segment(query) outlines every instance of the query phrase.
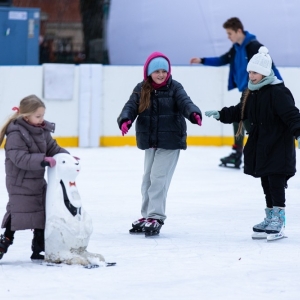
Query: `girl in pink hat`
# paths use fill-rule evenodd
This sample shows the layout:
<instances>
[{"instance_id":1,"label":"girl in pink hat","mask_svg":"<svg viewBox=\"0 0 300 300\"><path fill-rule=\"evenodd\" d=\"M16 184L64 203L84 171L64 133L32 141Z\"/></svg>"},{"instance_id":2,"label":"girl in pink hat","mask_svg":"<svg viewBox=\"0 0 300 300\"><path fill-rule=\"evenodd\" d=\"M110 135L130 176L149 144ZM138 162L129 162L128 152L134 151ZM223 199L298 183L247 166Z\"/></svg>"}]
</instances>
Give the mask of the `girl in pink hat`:
<instances>
[{"instance_id":1,"label":"girl in pink hat","mask_svg":"<svg viewBox=\"0 0 300 300\"><path fill-rule=\"evenodd\" d=\"M144 172L141 189L142 195L141 218L133 223L129 233L143 233L147 236L158 235L163 224L166 218L165 209L167 194L170 183L179 158L180 150L187 148L187 129L185 118L189 120L190 122L201 126L202 115L200 110L191 100L180 83L172 79L171 72L171 65L168 57L159 52L154 52L147 59L144 66L144 80L137 84L121 112L117 120L119 127L122 131L122 135L126 134L136 119L136 139L138 149L145 150L144 167Z\"/></svg>"}]
</instances>

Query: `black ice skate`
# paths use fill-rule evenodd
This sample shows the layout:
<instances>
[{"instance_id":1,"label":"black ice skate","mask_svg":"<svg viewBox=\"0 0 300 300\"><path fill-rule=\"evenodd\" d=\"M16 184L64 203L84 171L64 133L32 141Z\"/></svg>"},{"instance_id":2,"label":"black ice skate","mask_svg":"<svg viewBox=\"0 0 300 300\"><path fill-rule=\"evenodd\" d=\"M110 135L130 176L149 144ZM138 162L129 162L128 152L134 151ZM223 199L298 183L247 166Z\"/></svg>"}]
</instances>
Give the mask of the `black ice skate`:
<instances>
[{"instance_id":1,"label":"black ice skate","mask_svg":"<svg viewBox=\"0 0 300 300\"><path fill-rule=\"evenodd\" d=\"M156 219L147 219L147 221L144 227L145 229L145 237L147 237L159 235L160 231L161 228L164 223L162 220Z\"/></svg>"},{"instance_id":2,"label":"black ice skate","mask_svg":"<svg viewBox=\"0 0 300 300\"><path fill-rule=\"evenodd\" d=\"M143 233L145 232L144 227L146 223L146 218L142 218L137 220L132 223L132 229L129 230L129 233L132 234L138 234Z\"/></svg>"},{"instance_id":3,"label":"black ice skate","mask_svg":"<svg viewBox=\"0 0 300 300\"><path fill-rule=\"evenodd\" d=\"M44 255L40 254L41 252L45 251L44 234L44 230L42 229L35 229L33 235L34 233L34 236L32 240L32 244L31 248L33 252L30 258L34 261L37 260L44 260Z\"/></svg>"},{"instance_id":4,"label":"black ice skate","mask_svg":"<svg viewBox=\"0 0 300 300\"><path fill-rule=\"evenodd\" d=\"M7 251L8 247L12 244L12 241L11 241L3 235L0 235L0 258L1 260L3 256Z\"/></svg>"},{"instance_id":5,"label":"black ice skate","mask_svg":"<svg viewBox=\"0 0 300 300\"><path fill-rule=\"evenodd\" d=\"M235 168L239 169L242 162L241 157L242 159L242 147L237 145L233 145L232 150L233 148L233 151L229 156L221 158L221 164L218 166L226 167Z\"/></svg>"}]
</instances>

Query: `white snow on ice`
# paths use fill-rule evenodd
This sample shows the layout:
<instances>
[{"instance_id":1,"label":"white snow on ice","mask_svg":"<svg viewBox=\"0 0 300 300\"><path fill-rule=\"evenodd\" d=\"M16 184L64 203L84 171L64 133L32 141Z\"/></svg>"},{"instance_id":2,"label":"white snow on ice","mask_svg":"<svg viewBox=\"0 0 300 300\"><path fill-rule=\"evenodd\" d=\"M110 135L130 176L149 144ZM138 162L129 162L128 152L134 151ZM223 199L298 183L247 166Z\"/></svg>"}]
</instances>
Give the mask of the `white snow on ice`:
<instances>
[{"instance_id":1,"label":"white snow on ice","mask_svg":"<svg viewBox=\"0 0 300 300\"><path fill-rule=\"evenodd\" d=\"M141 202L140 187L142 178L144 152L134 147L122 147L118 148L69 148L70 153L81 158L82 171L76 182L85 209L92 217L94 228L88 247L89 251L103 254L107 262L118 262L115 267L101 267L89 270L77 265L44 266L30 262L32 232L29 230L16 232L14 243L0 262L1 299L185 299L256 299L300 299L300 178L298 173L289 182L289 186L286 192L287 205L286 212L286 234L288 238L273 242L251 239L253 225L263 220L265 203L259 180L244 174L242 170L218 168L219 158L230 153L230 147L190 147L181 153L170 188L167 201L167 219L159 237L146 238L142 235L130 235L128 231L133 221L140 217L140 206ZM0 160L2 164L0 175L0 214L4 216L7 200L7 194L5 186L4 151L0 149Z\"/></svg>"}]
</instances>

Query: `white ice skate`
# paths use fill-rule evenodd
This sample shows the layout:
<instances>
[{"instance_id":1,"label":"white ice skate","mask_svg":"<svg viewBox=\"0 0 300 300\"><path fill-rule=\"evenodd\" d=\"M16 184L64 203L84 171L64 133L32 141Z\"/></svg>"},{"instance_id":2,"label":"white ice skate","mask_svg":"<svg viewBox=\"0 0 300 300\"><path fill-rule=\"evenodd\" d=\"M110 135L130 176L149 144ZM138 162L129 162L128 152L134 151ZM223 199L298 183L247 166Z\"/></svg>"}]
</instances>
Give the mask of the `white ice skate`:
<instances>
[{"instance_id":1,"label":"white ice skate","mask_svg":"<svg viewBox=\"0 0 300 300\"><path fill-rule=\"evenodd\" d=\"M268 236L266 232L254 232L252 235L252 239L267 239L267 235Z\"/></svg>"},{"instance_id":2,"label":"white ice skate","mask_svg":"<svg viewBox=\"0 0 300 300\"><path fill-rule=\"evenodd\" d=\"M287 238L287 236L285 236L284 231L284 227L282 227L281 231L278 233L267 234L267 240L268 242L278 240L283 238Z\"/></svg>"},{"instance_id":3,"label":"white ice skate","mask_svg":"<svg viewBox=\"0 0 300 300\"><path fill-rule=\"evenodd\" d=\"M268 226L271 221L273 212L273 209L271 208L265 208L265 214L266 216L262 222L253 226L253 230L252 239L265 239L267 238L267 234L265 231L266 227Z\"/></svg>"},{"instance_id":4,"label":"white ice skate","mask_svg":"<svg viewBox=\"0 0 300 300\"><path fill-rule=\"evenodd\" d=\"M269 224L266 228L265 230L267 234L267 241L273 241L281 239L287 237L284 235L285 225L285 209L278 207L273 207L273 211L272 218Z\"/></svg>"}]
</instances>

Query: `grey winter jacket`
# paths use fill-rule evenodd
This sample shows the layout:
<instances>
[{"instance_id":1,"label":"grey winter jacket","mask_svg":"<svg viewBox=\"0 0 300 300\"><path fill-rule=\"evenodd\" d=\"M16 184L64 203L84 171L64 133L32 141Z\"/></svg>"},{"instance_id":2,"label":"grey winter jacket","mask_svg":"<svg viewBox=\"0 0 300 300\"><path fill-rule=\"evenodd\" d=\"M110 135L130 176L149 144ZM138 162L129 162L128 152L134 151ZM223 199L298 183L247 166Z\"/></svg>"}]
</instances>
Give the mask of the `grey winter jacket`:
<instances>
[{"instance_id":1,"label":"grey winter jacket","mask_svg":"<svg viewBox=\"0 0 300 300\"><path fill-rule=\"evenodd\" d=\"M6 185L9 197L9 201L7 205L7 211L3 219L2 228L4 228L11 217L11 230L38 229L45 229L45 204L46 188L47 184L44 178L45 170L41 163L46 156L53 156L58 153L68 153L66 150L58 146L56 142L51 136L51 132L54 132L55 124L45 121L45 127L40 127L32 126L21 118L9 123L6 133L5 155Z\"/></svg>"}]
</instances>

